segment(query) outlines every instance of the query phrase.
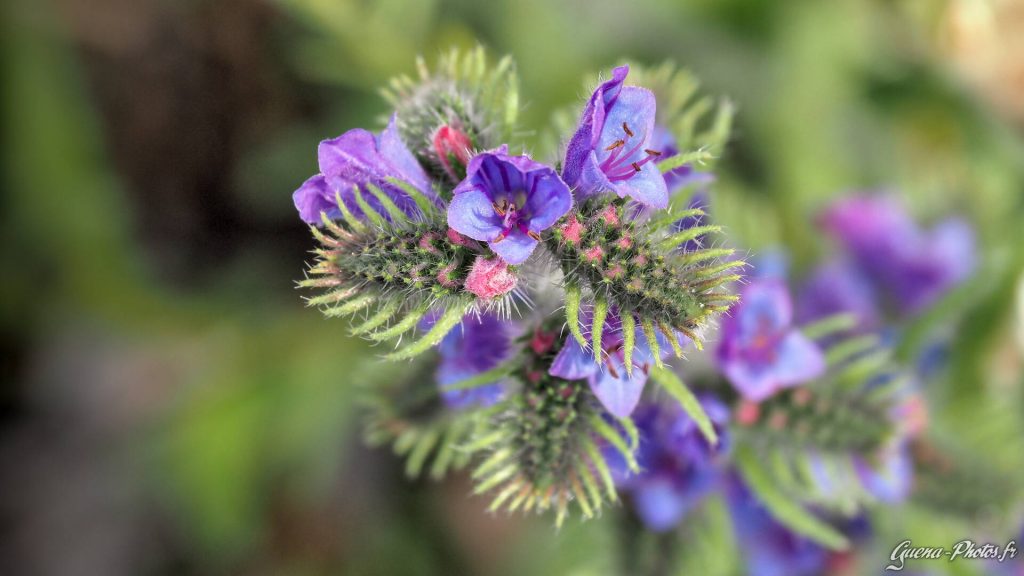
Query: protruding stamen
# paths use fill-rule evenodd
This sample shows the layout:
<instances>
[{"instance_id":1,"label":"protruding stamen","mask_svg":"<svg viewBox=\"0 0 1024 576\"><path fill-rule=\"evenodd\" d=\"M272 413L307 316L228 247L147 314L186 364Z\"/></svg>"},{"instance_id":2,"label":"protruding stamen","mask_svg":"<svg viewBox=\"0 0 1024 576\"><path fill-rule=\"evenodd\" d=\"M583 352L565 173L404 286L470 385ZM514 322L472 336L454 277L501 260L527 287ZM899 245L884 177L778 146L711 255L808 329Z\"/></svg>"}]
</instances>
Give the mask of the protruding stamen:
<instances>
[{"instance_id":1,"label":"protruding stamen","mask_svg":"<svg viewBox=\"0 0 1024 576\"><path fill-rule=\"evenodd\" d=\"M504 217L508 209L508 200L502 200L502 204L500 205L496 202L492 202L492 206L496 213L500 216Z\"/></svg>"},{"instance_id":2,"label":"protruding stamen","mask_svg":"<svg viewBox=\"0 0 1024 576\"><path fill-rule=\"evenodd\" d=\"M644 149L644 152L652 156L661 156L662 154L661 152L649 149Z\"/></svg>"},{"instance_id":3,"label":"protruding stamen","mask_svg":"<svg viewBox=\"0 0 1024 576\"><path fill-rule=\"evenodd\" d=\"M636 162L632 162L631 165L636 173L641 171L640 165Z\"/></svg>"},{"instance_id":4,"label":"protruding stamen","mask_svg":"<svg viewBox=\"0 0 1024 576\"><path fill-rule=\"evenodd\" d=\"M623 122L622 127L624 131L629 137L633 137L634 133L631 131L626 122Z\"/></svg>"},{"instance_id":5,"label":"protruding stamen","mask_svg":"<svg viewBox=\"0 0 1024 576\"><path fill-rule=\"evenodd\" d=\"M611 151L617 148L621 147L625 145L625 141L621 139L619 139L607 147L606 146L605 151Z\"/></svg>"},{"instance_id":6,"label":"protruding stamen","mask_svg":"<svg viewBox=\"0 0 1024 576\"><path fill-rule=\"evenodd\" d=\"M541 237L537 232L530 230L531 231L527 231L527 235L531 238L539 242L540 242L542 238Z\"/></svg>"}]
</instances>

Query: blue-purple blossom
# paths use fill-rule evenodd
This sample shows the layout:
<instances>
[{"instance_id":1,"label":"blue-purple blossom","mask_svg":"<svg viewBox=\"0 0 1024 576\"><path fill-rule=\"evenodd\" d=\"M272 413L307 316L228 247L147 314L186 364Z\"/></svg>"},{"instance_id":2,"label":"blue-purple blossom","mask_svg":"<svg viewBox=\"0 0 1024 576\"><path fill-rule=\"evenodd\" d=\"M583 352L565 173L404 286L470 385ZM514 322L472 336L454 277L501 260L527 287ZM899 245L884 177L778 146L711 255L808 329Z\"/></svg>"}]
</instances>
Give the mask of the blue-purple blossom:
<instances>
[{"instance_id":1,"label":"blue-purple blossom","mask_svg":"<svg viewBox=\"0 0 1024 576\"><path fill-rule=\"evenodd\" d=\"M684 164L662 174L670 195L684 190L692 186L703 187L713 183L715 179L713 173L696 171L692 164ZM670 130L660 125L655 125L653 135L649 144L651 150L661 153L658 159L662 162L680 153L676 139Z\"/></svg>"},{"instance_id":2,"label":"blue-purple blossom","mask_svg":"<svg viewBox=\"0 0 1024 576\"><path fill-rule=\"evenodd\" d=\"M737 536L739 548L745 557L750 576L808 576L821 573L828 565L830 555L827 550L795 533L779 523L771 516L738 477L731 476L726 483L726 498Z\"/></svg>"},{"instance_id":3,"label":"blue-purple blossom","mask_svg":"<svg viewBox=\"0 0 1024 576\"><path fill-rule=\"evenodd\" d=\"M879 501L888 504L898 504L906 500L910 493L913 481L913 464L908 442L901 440L883 447L881 451L869 459L859 455L854 457L854 468L858 478L865 490Z\"/></svg>"},{"instance_id":4,"label":"blue-purple blossom","mask_svg":"<svg viewBox=\"0 0 1024 576\"><path fill-rule=\"evenodd\" d=\"M844 259L838 259L822 264L812 272L802 285L798 293L796 315L800 323L809 323L842 313L850 314L856 319L855 332L864 332L872 330L879 326L880 320L873 289L861 271L850 262Z\"/></svg>"},{"instance_id":5,"label":"blue-purple blossom","mask_svg":"<svg viewBox=\"0 0 1024 576\"><path fill-rule=\"evenodd\" d=\"M562 174L566 182L573 187L577 198L581 199L607 192L614 192L620 197L628 196L641 203L654 208L665 208L668 203L668 189L664 179L655 163L662 153L651 148L651 140L654 135L656 106L654 93L644 88L622 85L629 71L628 65L613 69L611 79L599 85L590 98L581 116L578 128L568 144Z\"/></svg>"},{"instance_id":6,"label":"blue-purple blossom","mask_svg":"<svg viewBox=\"0 0 1024 576\"><path fill-rule=\"evenodd\" d=\"M631 494L635 510L647 528L653 531L664 531L672 528L714 488L719 478L716 460L728 447L727 425L729 418L728 408L713 396L703 396L699 401L719 434L719 445L712 447L692 419L676 404L644 404L636 410L633 417L641 435L636 457L641 473L630 473L618 452L608 451L613 474L619 487Z\"/></svg>"},{"instance_id":7,"label":"blue-purple blossom","mask_svg":"<svg viewBox=\"0 0 1024 576\"><path fill-rule=\"evenodd\" d=\"M321 223L321 212L331 219L341 218L341 212L336 202L336 195L340 196L346 207L358 217L362 217L362 211L356 202L354 188L359 186L367 203L376 210L385 214L379 201L363 187L369 184L377 186L404 212L411 215L417 209L414 199L386 179L396 178L410 184L436 202L436 197L426 173L400 138L396 123L396 117L392 116L387 128L378 136L362 129L353 129L336 138L322 141L317 149L320 173L308 179L293 193L293 201L303 221L312 224Z\"/></svg>"},{"instance_id":8,"label":"blue-purple blossom","mask_svg":"<svg viewBox=\"0 0 1024 576\"><path fill-rule=\"evenodd\" d=\"M821 219L822 226L839 241L866 275L899 312L916 313L927 307L949 289L967 277L973 269L975 262L975 242L973 230L967 222L959 218L946 219L927 231L919 228L899 202L891 197L877 196L853 196L837 201L824 212Z\"/></svg>"},{"instance_id":9,"label":"blue-purple blossom","mask_svg":"<svg viewBox=\"0 0 1024 576\"><path fill-rule=\"evenodd\" d=\"M473 406L488 406L498 401L505 392L500 381L462 390L445 390L446 387L496 367L509 358L512 352L512 341L515 335L515 326L509 321L504 320L492 313L483 313L478 316L471 315L463 321L461 326L448 334L442 341L439 348L441 359L436 375L443 399L448 406L458 409Z\"/></svg>"},{"instance_id":10,"label":"blue-purple blossom","mask_svg":"<svg viewBox=\"0 0 1024 576\"><path fill-rule=\"evenodd\" d=\"M617 315L612 313L608 317L603 327L601 343L603 363L597 363L591 350L585 349L574 337L569 336L548 370L551 375L569 380L586 379L595 395L609 413L621 418L629 416L637 405L647 379L647 372L654 358L640 330L636 330L631 375L625 368L624 339L621 321ZM590 314L583 314L584 326L590 325ZM662 350L669 346L666 340Z\"/></svg>"},{"instance_id":11,"label":"blue-purple blossom","mask_svg":"<svg viewBox=\"0 0 1024 576\"><path fill-rule=\"evenodd\" d=\"M572 207L572 196L567 186L553 169L526 156L508 156L506 145L497 150L476 155L469 162L466 178L456 187L448 211L448 223L451 228L468 237L484 242L508 264L515 265L524 262L533 251L540 239L539 233L550 227Z\"/></svg>"},{"instance_id":12,"label":"blue-purple blossom","mask_svg":"<svg viewBox=\"0 0 1024 576\"><path fill-rule=\"evenodd\" d=\"M758 402L767 398L782 388L792 387L821 375L825 369L824 356L819 347L792 326L792 303L785 285L780 281L772 279L758 279L745 286L740 295L742 300L732 309L732 314L724 319L721 331L721 338L716 357L717 364L736 389L748 400Z\"/></svg>"}]
</instances>

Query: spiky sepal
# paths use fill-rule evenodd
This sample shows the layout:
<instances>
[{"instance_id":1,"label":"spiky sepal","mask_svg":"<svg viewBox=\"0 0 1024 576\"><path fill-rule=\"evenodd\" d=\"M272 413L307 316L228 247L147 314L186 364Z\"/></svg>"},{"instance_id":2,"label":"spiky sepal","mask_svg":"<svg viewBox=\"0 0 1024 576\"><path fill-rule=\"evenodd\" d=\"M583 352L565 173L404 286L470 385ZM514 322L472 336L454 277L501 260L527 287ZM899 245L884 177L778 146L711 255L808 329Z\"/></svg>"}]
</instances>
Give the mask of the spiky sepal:
<instances>
[{"instance_id":1,"label":"spiky sepal","mask_svg":"<svg viewBox=\"0 0 1024 576\"><path fill-rule=\"evenodd\" d=\"M442 56L435 70L431 71L421 57L417 62L418 77L400 76L393 79L383 95L395 111L402 139L434 177L441 180L450 178L453 184L459 182L458 171L451 168L461 159L448 156L443 147L435 146L438 130L445 125L465 136L468 148L474 151L492 149L511 138L519 111L518 80L511 58L505 57L492 67L488 66L484 50L479 48L466 52L454 50Z\"/></svg>"},{"instance_id":2,"label":"spiky sepal","mask_svg":"<svg viewBox=\"0 0 1024 576\"><path fill-rule=\"evenodd\" d=\"M751 433L765 443L807 448L829 452L846 452L869 453L881 447L893 433L893 424L887 413L890 403L881 398L872 396L864 391L852 391L829 389L800 388L779 393L758 406L748 425Z\"/></svg>"},{"instance_id":3,"label":"spiky sepal","mask_svg":"<svg viewBox=\"0 0 1024 576\"><path fill-rule=\"evenodd\" d=\"M416 477L426 472L434 479L440 479L451 470L461 469L469 463L474 455L470 441L486 433L490 414L489 409L454 410L447 407L440 400L437 387L432 380L432 375L425 370L414 370L410 377L393 379L391 384L376 382L362 391L361 402L367 409L365 436L368 443L374 446L390 444L397 455L405 457L405 471L408 476Z\"/></svg>"},{"instance_id":4,"label":"spiky sepal","mask_svg":"<svg viewBox=\"0 0 1024 576\"><path fill-rule=\"evenodd\" d=\"M567 292L567 320L580 342L586 345L578 328L579 300L584 289L593 295L596 310L614 308L627 324L640 323L652 348L658 347L655 331L663 332L671 344L679 341L673 330L684 334L700 347L700 332L714 314L725 311L737 297L724 291L724 285L741 277L736 272L745 263L738 260L722 260L733 255L730 249L675 250L678 245L718 229L714 226L702 226L673 233L662 232L652 221L636 223L637 207L612 194L587 201L561 221L547 239L547 246L557 257L564 275ZM674 218L704 215L698 208L675 214ZM594 338L602 333L598 326L589 332Z\"/></svg>"},{"instance_id":5,"label":"spiky sepal","mask_svg":"<svg viewBox=\"0 0 1024 576\"><path fill-rule=\"evenodd\" d=\"M556 524L561 525L568 513L570 504L573 500L587 519L598 513L607 501L617 501L617 495L605 451L616 450L630 468L636 469L634 454L637 441L631 421L611 423L591 393L585 380L570 381L551 376L547 373L559 345L549 351L527 351L515 375L522 385L520 390L505 403L495 431L485 440L490 453L475 470L476 493L493 493L490 510L556 511Z\"/></svg>"},{"instance_id":6,"label":"spiky sepal","mask_svg":"<svg viewBox=\"0 0 1024 576\"><path fill-rule=\"evenodd\" d=\"M326 290L323 294L307 299L308 305L320 307L327 317L354 317L352 332L374 341L393 340L415 330L429 313L437 314L432 326L420 339L389 355L394 359L410 358L439 343L448 331L459 323L477 300L464 290L465 281L480 249L475 243L455 234L450 234L446 222L430 206L424 206L422 218L410 219L396 211L386 219L363 203L363 212L377 216L367 223L351 218L339 223L324 218L324 229L311 228L320 244L307 278L299 283L300 287Z\"/></svg>"}]
</instances>

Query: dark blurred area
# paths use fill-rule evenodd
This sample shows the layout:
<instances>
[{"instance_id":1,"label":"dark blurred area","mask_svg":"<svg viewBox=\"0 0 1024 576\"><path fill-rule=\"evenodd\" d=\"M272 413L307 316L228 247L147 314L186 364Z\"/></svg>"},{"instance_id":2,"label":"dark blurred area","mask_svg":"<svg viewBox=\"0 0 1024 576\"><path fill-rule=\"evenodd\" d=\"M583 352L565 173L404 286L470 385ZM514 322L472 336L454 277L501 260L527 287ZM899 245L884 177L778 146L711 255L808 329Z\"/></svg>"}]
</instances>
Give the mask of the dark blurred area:
<instances>
[{"instance_id":1,"label":"dark blurred area","mask_svg":"<svg viewBox=\"0 0 1024 576\"><path fill-rule=\"evenodd\" d=\"M520 62L528 143L538 145L554 108L575 105L584 93L583 79L626 56L647 62L674 59L703 77L707 93L729 95L740 105L737 135L723 162L721 216L744 247L789 246L798 266L820 252L809 216L829 197L845 190L893 186L926 218L954 211L971 217L982 238L992 280L975 305L993 303L962 369L979 378L1021 387L1020 276L1024 221L1024 4L1017 2L759 2L751 0L634 2L262 0L10 0L3 22L4 191L0 243L3 274L0 314L0 573L14 575L249 574L606 574L609 531L593 522L554 532L545 520L487 516L466 479L407 481L389 451L361 444L355 387L366 381L403 377L407 367L382 367L369 347L348 337L344 327L305 308L294 287L313 246L291 203L291 192L316 169L315 144L355 126L377 129L387 109L374 90L394 74L411 71L417 53L430 58L447 47L484 44L492 55L511 54Z\"/></svg>"}]
</instances>

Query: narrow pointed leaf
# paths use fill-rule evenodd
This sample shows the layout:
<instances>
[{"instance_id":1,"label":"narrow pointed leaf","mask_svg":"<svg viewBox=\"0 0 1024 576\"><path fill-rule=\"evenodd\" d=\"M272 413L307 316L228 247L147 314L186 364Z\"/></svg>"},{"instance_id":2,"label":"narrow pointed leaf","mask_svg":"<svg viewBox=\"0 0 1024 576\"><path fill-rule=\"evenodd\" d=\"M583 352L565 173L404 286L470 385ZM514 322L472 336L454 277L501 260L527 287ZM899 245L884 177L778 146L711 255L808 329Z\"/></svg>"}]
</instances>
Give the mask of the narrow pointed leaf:
<instances>
[{"instance_id":1,"label":"narrow pointed leaf","mask_svg":"<svg viewBox=\"0 0 1024 576\"><path fill-rule=\"evenodd\" d=\"M652 321L648 318L641 318L641 325L649 348L657 367L662 367L663 363L661 357L660 347Z\"/></svg>"},{"instance_id":2,"label":"narrow pointed leaf","mask_svg":"<svg viewBox=\"0 0 1024 576\"><path fill-rule=\"evenodd\" d=\"M565 286L565 307L567 324L572 334L580 344L582 346L587 348L588 344L581 330L579 316L581 300L581 288L577 285L571 284Z\"/></svg>"},{"instance_id":3,"label":"narrow pointed leaf","mask_svg":"<svg viewBox=\"0 0 1024 576\"><path fill-rule=\"evenodd\" d=\"M336 204L342 213L344 220L350 229L359 232L366 230L366 225L356 217L349 209L346 203L344 202L339 193L336 192L335 197Z\"/></svg>"},{"instance_id":4,"label":"narrow pointed leaf","mask_svg":"<svg viewBox=\"0 0 1024 576\"><path fill-rule=\"evenodd\" d=\"M620 312L623 335L623 352L624 356L623 361L628 376L632 376L633 364L632 359L635 348L636 328L635 320L632 314Z\"/></svg>"},{"instance_id":5,"label":"narrow pointed leaf","mask_svg":"<svg viewBox=\"0 0 1024 576\"><path fill-rule=\"evenodd\" d=\"M400 302L396 300L390 300L384 304L371 316L367 320L351 329L352 335L359 335L364 334L382 325L388 321L401 306Z\"/></svg>"},{"instance_id":6,"label":"narrow pointed leaf","mask_svg":"<svg viewBox=\"0 0 1024 576\"><path fill-rule=\"evenodd\" d=\"M608 305L607 300L599 299L595 303L593 309L593 320L591 334L595 359L600 364L603 360L602 355L603 351L602 344L602 338L604 326L608 311Z\"/></svg>"},{"instance_id":7,"label":"narrow pointed leaf","mask_svg":"<svg viewBox=\"0 0 1024 576\"><path fill-rule=\"evenodd\" d=\"M462 304L453 305L436 321L431 329L422 337L413 343L385 356L388 360L402 360L411 358L426 351L440 342L449 331L461 322L463 317L471 304L469 301Z\"/></svg>"},{"instance_id":8,"label":"narrow pointed leaf","mask_svg":"<svg viewBox=\"0 0 1024 576\"><path fill-rule=\"evenodd\" d=\"M673 250L683 243L693 240L705 234L714 233L721 231L721 227L717 225L704 225L685 229L679 232L670 235L659 243L659 247L664 250Z\"/></svg>"},{"instance_id":9,"label":"narrow pointed leaf","mask_svg":"<svg viewBox=\"0 0 1024 576\"><path fill-rule=\"evenodd\" d=\"M363 195L362 191L358 186L354 186L354 196L357 204L364 215L373 225L379 228L385 226L385 221L382 215L372 208Z\"/></svg>"},{"instance_id":10,"label":"narrow pointed leaf","mask_svg":"<svg viewBox=\"0 0 1024 576\"><path fill-rule=\"evenodd\" d=\"M395 204L393 200L378 187L373 184L366 184L369 191L374 195L384 208L390 218L392 224L397 225L408 221L406 214Z\"/></svg>"},{"instance_id":11,"label":"narrow pointed leaf","mask_svg":"<svg viewBox=\"0 0 1024 576\"><path fill-rule=\"evenodd\" d=\"M750 446L742 445L737 447L735 457L736 465L748 486L775 519L790 529L830 549L840 551L848 549L850 544L847 538L831 526L817 518L777 488L770 474L761 464L758 457Z\"/></svg>"},{"instance_id":12,"label":"narrow pointed leaf","mask_svg":"<svg viewBox=\"0 0 1024 576\"><path fill-rule=\"evenodd\" d=\"M429 303L424 303L418 308L411 311L401 320L384 330L372 333L367 336L370 339L377 341L384 341L395 337L414 327L429 309Z\"/></svg>"},{"instance_id":13,"label":"narrow pointed leaf","mask_svg":"<svg viewBox=\"0 0 1024 576\"><path fill-rule=\"evenodd\" d=\"M431 215L436 212L436 207L430 199L421 191L403 180L389 176L386 180L400 188L413 199L423 216L426 217Z\"/></svg>"},{"instance_id":14,"label":"narrow pointed leaf","mask_svg":"<svg viewBox=\"0 0 1024 576\"><path fill-rule=\"evenodd\" d=\"M710 419L697 398L675 373L665 367L656 367L650 370L650 376L657 382L676 400L687 414L692 418L711 446L715 446L718 442L717 434Z\"/></svg>"}]
</instances>

